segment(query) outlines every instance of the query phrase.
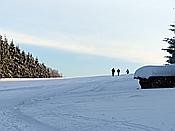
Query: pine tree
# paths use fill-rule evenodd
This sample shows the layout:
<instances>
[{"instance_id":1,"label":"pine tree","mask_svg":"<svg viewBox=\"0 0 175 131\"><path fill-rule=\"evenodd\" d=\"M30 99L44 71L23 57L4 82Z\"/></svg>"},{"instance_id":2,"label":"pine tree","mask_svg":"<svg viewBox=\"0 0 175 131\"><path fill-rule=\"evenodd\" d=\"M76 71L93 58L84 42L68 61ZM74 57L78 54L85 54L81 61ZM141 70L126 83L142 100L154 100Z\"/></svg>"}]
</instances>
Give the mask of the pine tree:
<instances>
[{"instance_id":1,"label":"pine tree","mask_svg":"<svg viewBox=\"0 0 175 131\"><path fill-rule=\"evenodd\" d=\"M3 71L2 69L3 65L3 42L1 34L0 37L0 78L4 77L3 76Z\"/></svg>"},{"instance_id":2,"label":"pine tree","mask_svg":"<svg viewBox=\"0 0 175 131\"><path fill-rule=\"evenodd\" d=\"M42 63L39 63L38 57L34 58L31 53L26 54L23 50L21 53L21 49L17 46L14 45L13 41L13 39L9 45L6 37L5 36L3 40L1 34L0 36L0 78L39 78L59 77L62 77L62 75L56 70L51 69L44 65L46 64ZM55 76L53 73L50 73L54 71Z\"/></svg>"},{"instance_id":3,"label":"pine tree","mask_svg":"<svg viewBox=\"0 0 175 131\"><path fill-rule=\"evenodd\" d=\"M163 42L164 40L166 42L170 45L165 49L161 49L166 51L171 55L167 56L164 56L169 59L165 62L171 63L169 64L174 64L175 62L175 36L171 38L164 38ZM175 24L169 26L171 26L171 29L168 30L172 31L175 35Z\"/></svg>"}]
</instances>

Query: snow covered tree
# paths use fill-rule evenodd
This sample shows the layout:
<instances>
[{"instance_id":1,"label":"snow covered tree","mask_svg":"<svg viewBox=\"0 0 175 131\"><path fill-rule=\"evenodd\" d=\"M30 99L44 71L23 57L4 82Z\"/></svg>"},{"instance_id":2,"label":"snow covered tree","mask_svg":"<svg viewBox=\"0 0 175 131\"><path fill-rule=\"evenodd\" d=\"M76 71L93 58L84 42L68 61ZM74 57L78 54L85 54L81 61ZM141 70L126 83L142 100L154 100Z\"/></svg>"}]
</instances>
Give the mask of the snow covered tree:
<instances>
[{"instance_id":1,"label":"snow covered tree","mask_svg":"<svg viewBox=\"0 0 175 131\"><path fill-rule=\"evenodd\" d=\"M174 64L175 62L175 36L171 38L164 38L163 42L164 40L166 42L170 45L165 49L161 49L166 51L171 55L167 56L164 56L169 59L165 62L171 63L169 64ZM169 30L173 32L175 35L175 24L169 26L173 27L170 29Z\"/></svg>"}]
</instances>

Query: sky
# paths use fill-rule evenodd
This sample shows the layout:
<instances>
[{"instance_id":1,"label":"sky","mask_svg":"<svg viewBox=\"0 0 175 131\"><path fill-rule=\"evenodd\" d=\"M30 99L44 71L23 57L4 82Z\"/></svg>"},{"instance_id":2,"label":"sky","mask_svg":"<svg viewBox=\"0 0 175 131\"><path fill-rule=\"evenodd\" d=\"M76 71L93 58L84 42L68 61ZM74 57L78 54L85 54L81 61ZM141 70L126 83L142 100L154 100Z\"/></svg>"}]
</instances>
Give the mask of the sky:
<instances>
[{"instance_id":1,"label":"sky","mask_svg":"<svg viewBox=\"0 0 175 131\"><path fill-rule=\"evenodd\" d=\"M160 65L165 64L166 59L163 57L167 54L160 49L168 47L166 43L162 42L163 38L170 36L169 25L175 22L175 10L173 10L175 4L175 0L95 0L19 0L1 0L1 6L0 10L1 14L0 21L0 34L7 37L10 42L13 38L14 43L27 52L31 52L33 55L38 57L40 62L44 63L48 66L58 70L66 77L82 76L103 75L111 73L111 68L121 69L121 73L125 73L127 67L132 74L138 68L145 65Z\"/></svg>"}]
</instances>

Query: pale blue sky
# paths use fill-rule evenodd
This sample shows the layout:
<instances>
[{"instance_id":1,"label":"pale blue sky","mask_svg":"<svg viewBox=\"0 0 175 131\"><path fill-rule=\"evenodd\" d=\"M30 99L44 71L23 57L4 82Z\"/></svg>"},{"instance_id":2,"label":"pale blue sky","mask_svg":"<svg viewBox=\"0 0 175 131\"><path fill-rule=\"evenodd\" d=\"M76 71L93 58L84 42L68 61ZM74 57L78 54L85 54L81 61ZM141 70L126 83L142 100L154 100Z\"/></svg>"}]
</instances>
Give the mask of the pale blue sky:
<instances>
[{"instance_id":1,"label":"pale blue sky","mask_svg":"<svg viewBox=\"0 0 175 131\"><path fill-rule=\"evenodd\" d=\"M109 74L112 67L121 68L123 73L124 73L127 67L133 72L139 67L143 65L158 64L164 64L166 60L162 57L166 54L160 49L162 48L168 46L161 41L164 37L168 37L170 33L168 30L169 26L167 26L175 21L175 11L173 12L175 1L173 0L95 0L20 0L5 0L1 2L0 31L2 35L6 34L7 37L11 39L13 38L15 43L25 50L31 52L47 65L59 70L66 76L83 76Z\"/></svg>"}]
</instances>

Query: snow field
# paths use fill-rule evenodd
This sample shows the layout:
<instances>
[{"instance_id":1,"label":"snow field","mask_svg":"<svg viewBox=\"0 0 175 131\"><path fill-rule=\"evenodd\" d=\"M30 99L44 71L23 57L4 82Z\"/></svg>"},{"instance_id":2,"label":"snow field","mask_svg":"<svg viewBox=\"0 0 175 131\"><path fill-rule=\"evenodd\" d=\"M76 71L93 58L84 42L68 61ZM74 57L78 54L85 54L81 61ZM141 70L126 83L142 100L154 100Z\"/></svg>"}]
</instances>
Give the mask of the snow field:
<instances>
[{"instance_id":1,"label":"snow field","mask_svg":"<svg viewBox=\"0 0 175 131\"><path fill-rule=\"evenodd\" d=\"M37 80L9 81L0 80L0 128L4 131L77 131L166 131L171 131L175 130L175 123L174 119L175 105L174 106L175 93L175 89L162 89L138 90L139 86L138 81L133 79L133 75L123 75L119 77L104 76L80 78L43 80Z\"/></svg>"}]
</instances>

